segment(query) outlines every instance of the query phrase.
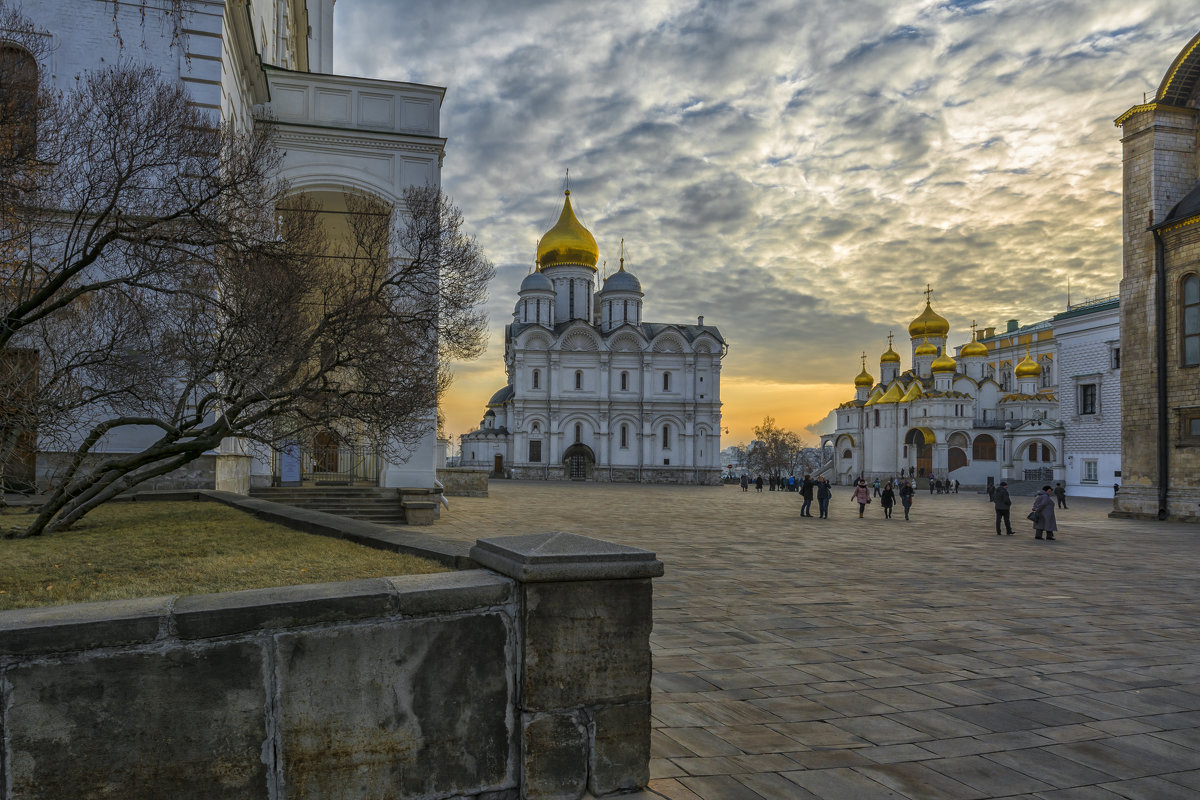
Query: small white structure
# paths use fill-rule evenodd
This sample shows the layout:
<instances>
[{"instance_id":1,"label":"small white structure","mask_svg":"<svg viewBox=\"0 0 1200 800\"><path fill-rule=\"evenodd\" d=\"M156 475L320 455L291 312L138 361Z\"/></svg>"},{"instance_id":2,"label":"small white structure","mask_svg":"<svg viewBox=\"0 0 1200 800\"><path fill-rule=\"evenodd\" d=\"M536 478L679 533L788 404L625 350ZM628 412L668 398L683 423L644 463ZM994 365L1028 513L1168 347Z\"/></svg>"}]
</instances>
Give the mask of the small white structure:
<instances>
[{"instance_id":1,"label":"small white structure","mask_svg":"<svg viewBox=\"0 0 1200 800\"><path fill-rule=\"evenodd\" d=\"M463 435L460 466L488 469L493 475L532 479L565 479L660 483L720 484L720 369L726 346L718 329L698 319L696 325L643 322L643 291L639 280L622 265L595 291L599 252L592 234L575 218L568 189L559 221L538 243L538 269L522 280L512 321L505 329L505 364L509 382L491 397L479 429Z\"/></svg>"},{"instance_id":2,"label":"small white structure","mask_svg":"<svg viewBox=\"0 0 1200 800\"><path fill-rule=\"evenodd\" d=\"M329 216L330 231L336 231L346 192L369 196L395 206L407 185L438 185L445 143L438 129L444 88L332 74L334 0L196 0L186 3L179 37L167 3L116 3L105 0L40 0L24 4L22 12L54 41L39 69L57 89L67 90L82 72L125 61L149 64L185 87L196 106L209 109L217 120L240 127L271 126L284 157L280 172L298 193L318 200ZM392 463L383 459L361 442L348 441L348 431L329 430L302 444L301 474L316 471L388 487L434 488L435 482L436 409L428 411L428 433L417 447ZM156 481L153 486L208 487L241 492L281 480L281 454L248 452L244 442L231 439L186 468ZM127 427L111 435L104 446L112 452L133 451L145 446L149 432ZM39 484L53 479L56 453L38 455Z\"/></svg>"}]
</instances>

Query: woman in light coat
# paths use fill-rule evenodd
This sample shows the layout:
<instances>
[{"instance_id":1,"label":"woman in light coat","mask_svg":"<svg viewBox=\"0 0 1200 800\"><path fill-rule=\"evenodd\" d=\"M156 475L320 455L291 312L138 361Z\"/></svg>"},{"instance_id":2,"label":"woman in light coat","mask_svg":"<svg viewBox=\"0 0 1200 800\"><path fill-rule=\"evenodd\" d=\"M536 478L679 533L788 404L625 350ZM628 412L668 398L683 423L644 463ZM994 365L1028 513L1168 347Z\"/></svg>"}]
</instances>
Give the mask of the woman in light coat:
<instances>
[{"instance_id":1,"label":"woman in light coat","mask_svg":"<svg viewBox=\"0 0 1200 800\"><path fill-rule=\"evenodd\" d=\"M1033 522L1035 529L1035 538L1039 540L1043 539L1043 531L1047 540L1055 540L1054 534L1057 530L1055 511L1056 502L1051 488L1048 484L1036 495L1032 510L1037 516Z\"/></svg>"},{"instance_id":2,"label":"woman in light coat","mask_svg":"<svg viewBox=\"0 0 1200 800\"><path fill-rule=\"evenodd\" d=\"M859 517L863 518L866 505L870 502L871 496L869 488L864 478L860 478L857 483L853 492L853 498L859 505Z\"/></svg>"}]
</instances>

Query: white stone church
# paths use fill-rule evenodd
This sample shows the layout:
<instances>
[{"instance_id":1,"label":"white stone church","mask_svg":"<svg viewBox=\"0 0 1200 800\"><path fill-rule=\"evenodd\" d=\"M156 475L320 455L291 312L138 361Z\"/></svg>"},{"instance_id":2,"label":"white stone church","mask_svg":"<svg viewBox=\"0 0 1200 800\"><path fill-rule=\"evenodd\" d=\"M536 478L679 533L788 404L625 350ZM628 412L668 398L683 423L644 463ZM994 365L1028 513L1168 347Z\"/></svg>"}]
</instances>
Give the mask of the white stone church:
<instances>
[{"instance_id":1,"label":"white stone church","mask_svg":"<svg viewBox=\"0 0 1200 800\"><path fill-rule=\"evenodd\" d=\"M512 322L505 327L505 361L508 383L493 395L478 429L462 436L462 466L488 469L492 474L525 479L558 479L658 483L719 484L721 423L720 370L727 346L718 329L699 319L694 325L644 322L641 281L622 265L596 289L598 250L594 237L575 217L568 189L559 220L538 242L538 268L522 280Z\"/></svg>"},{"instance_id":2,"label":"white stone church","mask_svg":"<svg viewBox=\"0 0 1200 800\"><path fill-rule=\"evenodd\" d=\"M211 110L214 119L240 127L269 126L284 157L279 173L297 192L321 203L331 232L336 232L347 192L398 205L406 186L439 185L445 142L438 130L444 88L333 74L333 0L188 0L183 35L172 37L173 24L159 3L115 3L110 0L40 0L22 5L23 15L53 40L44 61L35 67L54 89L67 90L80 73L123 61L149 64L186 89L195 105ZM436 409L430 408L425 439L402 460L387 461L360 442L348 442L346 431L328 430L301 444L299 475L307 481L354 482L384 487L435 488ZM144 487L177 486L247 492L250 487L280 482L283 458L275 451L250 452L240 440L230 439L186 468ZM129 427L112 434L105 447L114 452L139 451L155 438L158 432ZM38 454L38 485L54 480L55 453Z\"/></svg>"}]
</instances>

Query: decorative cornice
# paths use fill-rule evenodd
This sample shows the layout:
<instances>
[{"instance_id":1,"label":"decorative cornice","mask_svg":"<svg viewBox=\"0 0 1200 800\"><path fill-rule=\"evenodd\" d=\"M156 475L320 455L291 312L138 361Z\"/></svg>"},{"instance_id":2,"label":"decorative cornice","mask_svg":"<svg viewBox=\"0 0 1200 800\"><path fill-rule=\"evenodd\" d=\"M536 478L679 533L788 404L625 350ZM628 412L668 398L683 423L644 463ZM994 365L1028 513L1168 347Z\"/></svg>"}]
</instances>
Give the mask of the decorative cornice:
<instances>
[{"instance_id":1,"label":"decorative cornice","mask_svg":"<svg viewBox=\"0 0 1200 800\"><path fill-rule=\"evenodd\" d=\"M365 148L438 154L443 152L446 139L431 137L422 137L428 143L404 140L397 141L394 134L379 138L303 132L288 129L293 123L284 123L268 120L259 120L274 127L279 141L325 145L333 144ZM343 129L324 129L328 130L345 130Z\"/></svg>"},{"instance_id":2,"label":"decorative cornice","mask_svg":"<svg viewBox=\"0 0 1200 800\"><path fill-rule=\"evenodd\" d=\"M1196 215L1182 220L1181 220L1159 230L1163 233L1167 233L1199 223L1200 223L1200 215Z\"/></svg>"},{"instance_id":3,"label":"decorative cornice","mask_svg":"<svg viewBox=\"0 0 1200 800\"><path fill-rule=\"evenodd\" d=\"M1113 121L1114 125L1119 128L1132 117L1143 112L1163 110L1168 111L1193 112L1196 110L1190 108L1162 103L1156 101L1133 106Z\"/></svg>"}]
</instances>

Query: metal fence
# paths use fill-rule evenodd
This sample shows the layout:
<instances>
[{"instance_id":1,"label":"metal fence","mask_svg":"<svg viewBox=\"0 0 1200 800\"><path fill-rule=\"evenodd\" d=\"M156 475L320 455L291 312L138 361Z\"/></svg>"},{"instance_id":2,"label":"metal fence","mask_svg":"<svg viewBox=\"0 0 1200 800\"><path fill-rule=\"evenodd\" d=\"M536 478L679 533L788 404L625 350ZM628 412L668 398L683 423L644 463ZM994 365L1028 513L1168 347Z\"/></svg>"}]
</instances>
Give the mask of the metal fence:
<instances>
[{"instance_id":1,"label":"metal fence","mask_svg":"<svg viewBox=\"0 0 1200 800\"><path fill-rule=\"evenodd\" d=\"M377 451L368 446L339 445L335 446L302 446L298 448L299 476L302 482L324 485L378 485L382 461ZM280 453L275 452L273 470L276 483L282 479L282 459Z\"/></svg>"}]
</instances>

